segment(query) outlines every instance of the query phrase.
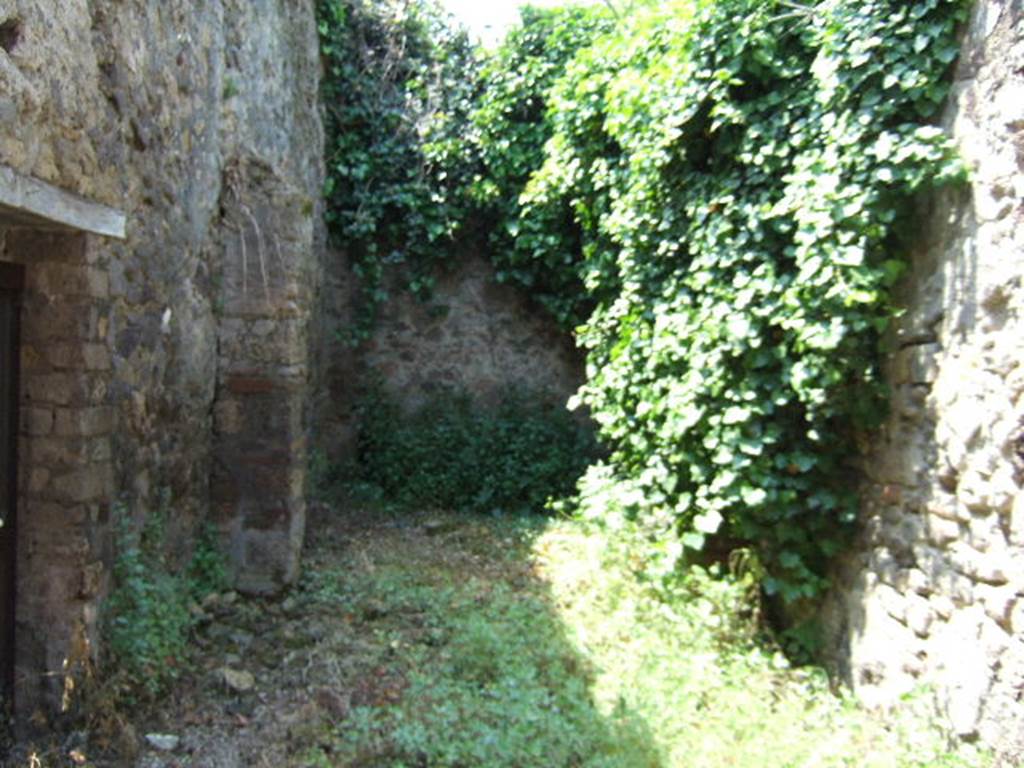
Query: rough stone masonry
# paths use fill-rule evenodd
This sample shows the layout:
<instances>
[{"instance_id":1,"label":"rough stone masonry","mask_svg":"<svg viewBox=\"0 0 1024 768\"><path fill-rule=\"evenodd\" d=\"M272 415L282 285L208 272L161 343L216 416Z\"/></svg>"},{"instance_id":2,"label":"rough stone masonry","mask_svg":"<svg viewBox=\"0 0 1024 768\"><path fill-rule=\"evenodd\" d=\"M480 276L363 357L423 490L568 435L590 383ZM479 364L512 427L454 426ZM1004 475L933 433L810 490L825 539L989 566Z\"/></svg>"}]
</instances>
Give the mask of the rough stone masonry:
<instances>
[{"instance_id":1,"label":"rough stone masonry","mask_svg":"<svg viewBox=\"0 0 1024 768\"><path fill-rule=\"evenodd\" d=\"M1015 763L1024 756L1024 337L1024 6L1020 0L979 0L973 9L944 122L972 171L968 188L939 195L922 215L921 240L900 297L906 311L898 322L886 372L893 391L892 413L879 440L865 454L864 532L857 552L844 563L826 615L832 653L859 697L878 706L896 705L901 695L919 689L931 691L951 728L960 737L981 740Z\"/></svg>"},{"instance_id":2,"label":"rough stone masonry","mask_svg":"<svg viewBox=\"0 0 1024 768\"><path fill-rule=\"evenodd\" d=\"M44 207L32 217L0 204L0 261L23 266L18 501L15 706L22 715L48 714L59 704L65 675L95 659L99 607L109 587L112 515L123 514L139 520L163 504L169 514L171 555L184 562L197 524L212 519L225 536L237 584L254 592L274 591L295 578L304 523L304 491L312 357L323 240L319 202L322 179L322 131L318 108L319 56L313 0L0 0L0 177L19 187L104 209L126 221L125 240L112 239Z\"/></svg>"},{"instance_id":3,"label":"rough stone masonry","mask_svg":"<svg viewBox=\"0 0 1024 768\"><path fill-rule=\"evenodd\" d=\"M0 204L0 260L23 270L18 488L16 702L20 712L48 714L60 703L64 675L95 657L99 606L109 586L112 514L141 518L163 503L169 506L172 543L183 560L198 522L214 519L230 547L235 579L249 591L273 591L295 577L304 523L305 468L312 382L320 378L318 334L323 243L319 196L322 185L322 133L317 104L319 65L313 0L0 0L0 178L67 195L125 217L125 240L112 239L60 215L27 216ZM929 685L955 732L993 744L1008 758L1024 755L1024 402L1023 329L1024 297L1024 48L1021 0L979 0L974 9L945 122L974 170L969 189L933 200L903 296L904 306L888 368L895 404L885 431L864 459L867 482L862 542L842 566L827 614L837 661L862 699L885 705L918 686ZM447 344L448 325L426 331L430 341ZM417 352L409 351L398 368L413 377ZM395 327L403 345L417 334Z\"/></svg>"}]
</instances>

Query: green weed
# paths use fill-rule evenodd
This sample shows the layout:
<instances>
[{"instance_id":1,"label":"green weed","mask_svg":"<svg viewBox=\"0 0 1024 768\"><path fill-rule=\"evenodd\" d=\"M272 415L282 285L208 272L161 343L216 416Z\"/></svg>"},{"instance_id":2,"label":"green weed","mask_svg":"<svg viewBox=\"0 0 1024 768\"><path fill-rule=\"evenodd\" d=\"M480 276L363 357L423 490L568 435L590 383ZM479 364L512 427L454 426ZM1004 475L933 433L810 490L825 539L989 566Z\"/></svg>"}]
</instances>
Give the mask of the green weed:
<instances>
[{"instance_id":1,"label":"green weed","mask_svg":"<svg viewBox=\"0 0 1024 768\"><path fill-rule=\"evenodd\" d=\"M885 717L868 713L846 698L834 696L823 670L795 667L761 634L758 616L750 607L750 590L758 583L757 565L735 559L730 574L692 567L665 588L636 580L637 558L644 550L635 530L609 531L569 520L446 517L449 533L441 537L419 532L416 523L380 529L336 568L305 577L301 594L319 610L354 615L362 624L359 669L372 671L354 685L352 713L305 755L303 765L472 766L531 768L745 767L786 768L981 768L988 759L968 746L953 748L928 716L927 698Z\"/></svg>"},{"instance_id":2,"label":"green weed","mask_svg":"<svg viewBox=\"0 0 1024 768\"><path fill-rule=\"evenodd\" d=\"M191 561L183 573L176 572L166 555L165 539L169 505L165 503L148 515L140 530L121 506L114 512L117 554L113 570L115 585L104 605L104 624L105 646L115 699L128 703L140 698L155 698L176 680L189 651L188 639L195 620L190 605L211 592L225 588L227 581L223 555L218 548L215 531L210 526L202 529Z\"/></svg>"},{"instance_id":3,"label":"green weed","mask_svg":"<svg viewBox=\"0 0 1024 768\"><path fill-rule=\"evenodd\" d=\"M510 393L497 406L487 407L474 402L467 394L451 391L438 393L427 405L411 413L405 412L389 397L378 390L366 396L358 408L360 423L358 462L352 478L365 495L376 487L380 493L378 501L404 508L422 507L479 512L541 512L550 498L568 494L596 451L592 433L563 409L545 403L544 397Z\"/></svg>"}]
</instances>

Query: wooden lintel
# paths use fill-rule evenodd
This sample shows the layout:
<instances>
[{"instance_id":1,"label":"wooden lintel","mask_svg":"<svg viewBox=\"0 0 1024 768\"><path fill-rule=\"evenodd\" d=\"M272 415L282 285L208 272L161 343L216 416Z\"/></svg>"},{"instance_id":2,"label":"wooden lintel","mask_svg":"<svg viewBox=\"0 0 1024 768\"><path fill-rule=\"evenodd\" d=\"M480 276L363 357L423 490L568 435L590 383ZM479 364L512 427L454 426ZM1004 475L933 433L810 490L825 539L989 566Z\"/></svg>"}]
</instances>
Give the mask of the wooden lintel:
<instances>
[{"instance_id":1,"label":"wooden lintel","mask_svg":"<svg viewBox=\"0 0 1024 768\"><path fill-rule=\"evenodd\" d=\"M41 181L21 175L4 165L0 165L0 223L4 223L41 229L53 229L79 231L123 240L126 236L126 217L123 212L85 199Z\"/></svg>"}]
</instances>

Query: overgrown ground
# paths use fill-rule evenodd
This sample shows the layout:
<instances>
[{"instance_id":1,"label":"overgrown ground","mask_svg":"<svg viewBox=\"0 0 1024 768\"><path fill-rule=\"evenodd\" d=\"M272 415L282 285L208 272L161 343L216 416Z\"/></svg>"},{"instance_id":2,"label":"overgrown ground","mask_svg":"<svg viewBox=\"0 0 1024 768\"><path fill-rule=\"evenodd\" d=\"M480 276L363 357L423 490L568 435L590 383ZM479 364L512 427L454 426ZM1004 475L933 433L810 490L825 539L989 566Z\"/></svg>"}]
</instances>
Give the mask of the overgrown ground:
<instances>
[{"instance_id":1,"label":"overgrown ground","mask_svg":"<svg viewBox=\"0 0 1024 768\"><path fill-rule=\"evenodd\" d=\"M321 508L313 521L301 587L281 601L240 600L229 594L208 600L195 639L195 658L172 693L155 704L104 722L94 711L93 728L40 751L34 764L26 751L14 765L134 765L149 768L282 766L623 766L793 766L982 766L983 760L949 753L938 735L908 714L886 723L833 696L819 671L790 669L781 656L754 641L740 589L697 577L679 593L674 609L652 598L629 573L629 551L575 522L452 516L348 518ZM164 753L149 746L145 737L153 732L179 737L177 748Z\"/></svg>"}]
</instances>

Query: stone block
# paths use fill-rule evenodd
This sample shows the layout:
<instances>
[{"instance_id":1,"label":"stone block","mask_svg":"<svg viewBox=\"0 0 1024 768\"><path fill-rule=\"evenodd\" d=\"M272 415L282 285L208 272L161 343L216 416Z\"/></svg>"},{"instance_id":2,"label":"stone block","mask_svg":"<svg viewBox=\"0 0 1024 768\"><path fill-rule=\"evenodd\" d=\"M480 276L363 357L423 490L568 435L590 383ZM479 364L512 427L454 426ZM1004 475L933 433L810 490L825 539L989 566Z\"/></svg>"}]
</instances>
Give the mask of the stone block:
<instances>
[{"instance_id":1,"label":"stone block","mask_svg":"<svg viewBox=\"0 0 1024 768\"><path fill-rule=\"evenodd\" d=\"M871 576L882 582L898 588L898 582L901 566L899 561L888 546L880 546L871 551L869 560L871 571Z\"/></svg>"},{"instance_id":2,"label":"stone block","mask_svg":"<svg viewBox=\"0 0 1024 768\"><path fill-rule=\"evenodd\" d=\"M247 370L265 370L270 367L301 366L308 362L309 350L308 317L269 320L265 318L247 321L236 319L230 326L222 326L218 334L222 368L243 374Z\"/></svg>"},{"instance_id":3,"label":"stone block","mask_svg":"<svg viewBox=\"0 0 1024 768\"><path fill-rule=\"evenodd\" d=\"M920 515L909 513L906 509L896 508L890 508L895 518L890 524L886 526L884 535L886 541L893 550L900 553L910 551L917 544L925 539L926 533L926 522Z\"/></svg>"},{"instance_id":4,"label":"stone block","mask_svg":"<svg viewBox=\"0 0 1024 768\"><path fill-rule=\"evenodd\" d=\"M53 410L49 408L31 407L21 408L20 414L21 418L21 427L22 433L33 437L44 436L48 435L52 432L54 423L54 415Z\"/></svg>"},{"instance_id":5,"label":"stone block","mask_svg":"<svg viewBox=\"0 0 1024 768\"><path fill-rule=\"evenodd\" d=\"M51 472L48 468L42 467L32 467L28 473L28 491L30 495L37 496L44 494L49 485L51 478Z\"/></svg>"},{"instance_id":6,"label":"stone block","mask_svg":"<svg viewBox=\"0 0 1024 768\"><path fill-rule=\"evenodd\" d=\"M915 602L908 606L906 612L906 625L914 632L916 636L923 639L928 637L933 622L935 618L935 613L925 601Z\"/></svg>"},{"instance_id":7,"label":"stone block","mask_svg":"<svg viewBox=\"0 0 1024 768\"><path fill-rule=\"evenodd\" d=\"M90 599L98 597L102 593L102 589L105 579L105 569L102 562L95 562L88 565L82 570L81 584L79 595L80 599Z\"/></svg>"},{"instance_id":8,"label":"stone block","mask_svg":"<svg viewBox=\"0 0 1024 768\"><path fill-rule=\"evenodd\" d=\"M938 617L944 621L948 621L956 610L956 606L950 598L944 595L935 595L930 600L930 605Z\"/></svg>"},{"instance_id":9,"label":"stone block","mask_svg":"<svg viewBox=\"0 0 1024 768\"><path fill-rule=\"evenodd\" d=\"M927 520L928 541L932 544L940 548L944 548L961 538L962 532L961 527L961 523L935 514L929 514Z\"/></svg>"},{"instance_id":10,"label":"stone block","mask_svg":"<svg viewBox=\"0 0 1024 768\"><path fill-rule=\"evenodd\" d=\"M54 542L47 542L47 534L57 530L65 532L77 530L86 523L88 516L86 507L82 505L72 505L32 499L26 505L20 524L21 530L28 534L31 540L36 541L32 546L39 551L46 551Z\"/></svg>"},{"instance_id":11,"label":"stone block","mask_svg":"<svg viewBox=\"0 0 1024 768\"><path fill-rule=\"evenodd\" d=\"M217 434L228 436L238 434L243 428L244 421L243 416L243 405L241 401L236 399L219 399L214 407L214 429Z\"/></svg>"},{"instance_id":12,"label":"stone block","mask_svg":"<svg viewBox=\"0 0 1024 768\"><path fill-rule=\"evenodd\" d=\"M51 493L53 498L79 504L92 501L102 501L109 500L114 494L113 468L108 464L100 464L80 469L55 477L51 485Z\"/></svg>"},{"instance_id":13,"label":"stone block","mask_svg":"<svg viewBox=\"0 0 1024 768\"><path fill-rule=\"evenodd\" d=\"M1014 498L1010 514L1009 539L1011 546L1016 547L1024 547L1024 492L1018 492Z\"/></svg>"},{"instance_id":14,"label":"stone block","mask_svg":"<svg viewBox=\"0 0 1024 768\"><path fill-rule=\"evenodd\" d=\"M50 366L58 370L71 370L81 368L80 351L82 345L80 343L58 342L47 346L45 352L46 359Z\"/></svg>"},{"instance_id":15,"label":"stone block","mask_svg":"<svg viewBox=\"0 0 1024 768\"><path fill-rule=\"evenodd\" d=\"M981 649L982 626L988 621L981 608L976 607L958 611L949 621L934 632L931 645L931 654L939 666L937 681L945 691L946 714L956 734L962 737L969 737L976 733L985 696L991 685L992 676L988 661Z\"/></svg>"},{"instance_id":16,"label":"stone block","mask_svg":"<svg viewBox=\"0 0 1024 768\"><path fill-rule=\"evenodd\" d=\"M907 601L905 597L892 587L887 584L880 584L869 598L878 601L888 615L900 623L905 624L907 619Z\"/></svg>"},{"instance_id":17,"label":"stone block","mask_svg":"<svg viewBox=\"0 0 1024 768\"><path fill-rule=\"evenodd\" d=\"M968 509L962 504L957 496L936 490L926 505L926 510L929 517L933 516L952 521L969 524L972 518Z\"/></svg>"},{"instance_id":18,"label":"stone block","mask_svg":"<svg viewBox=\"0 0 1024 768\"><path fill-rule=\"evenodd\" d=\"M962 371L951 383L957 387L952 401L943 403L941 421L962 443L968 449L972 449L984 430L987 411L985 403L976 396L963 394L965 378Z\"/></svg>"},{"instance_id":19,"label":"stone block","mask_svg":"<svg viewBox=\"0 0 1024 768\"><path fill-rule=\"evenodd\" d=\"M110 444L107 437L83 438L51 437L28 438L21 449L21 456L26 465L42 465L54 468L65 468L106 461L110 459Z\"/></svg>"},{"instance_id":20,"label":"stone block","mask_svg":"<svg viewBox=\"0 0 1024 768\"><path fill-rule=\"evenodd\" d=\"M1007 544L1000 518L993 515L976 515L972 519L968 527L967 543L976 551L982 553L1004 550Z\"/></svg>"},{"instance_id":21,"label":"stone block","mask_svg":"<svg viewBox=\"0 0 1024 768\"><path fill-rule=\"evenodd\" d=\"M98 373L66 373L31 374L23 377L22 386L22 402L28 405L51 406L88 406L104 401L108 391L108 375Z\"/></svg>"},{"instance_id":22,"label":"stone block","mask_svg":"<svg viewBox=\"0 0 1024 768\"><path fill-rule=\"evenodd\" d=\"M55 369L63 371L75 370L98 371L108 371L111 367L111 357L110 352L105 345L79 342L73 343L66 342L50 344L46 353L48 361Z\"/></svg>"},{"instance_id":23,"label":"stone block","mask_svg":"<svg viewBox=\"0 0 1024 768\"><path fill-rule=\"evenodd\" d=\"M1013 564L1004 552L996 552L980 553L963 543L957 543L951 547L951 561L955 569L962 574L977 582L994 586L1001 586L1009 583L1009 575L1013 570Z\"/></svg>"},{"instance_id":24,"label":"stone block","mask_svg":"<svg viewBox=\"0 0 1024 768\"><path fill-rule=\"evenodd\" d=\"M898 384L923 385L930 385L936 381L939 371L938 360L942 349L940 345L936 343L911 345L896 353L893 362L893 383Z\"/></svg>"},{"instance_id":25,"label":"stone block","mask_svg":"<svg viewBox=\"0 0 1024 768\"><path fill-rule=\"evenodd\" d=\"M109 274L105 269L89 268L86 272L87 294L98 299L107 299L110 295L110 283Z\"/></svg>"},{"instance_id":26,"label":"stone block","mask_svg":"<svg viewBox=\"0 0 1024 768\"><path fill-rule=\"evenodd\" d=\"M234 395L243 395L266 394L274 392L277 387L277 383L271 379L263 376L253 375L246 376L238 375L233 375L228 377L226 387L229 392Z\"/></svg>"},{"instance_id":27,"label":"stone block","mask_svg":"<svg viewBox=\"0 0 1024 768\"><path fill-rule=\"evenodd\" d=\"M898 582L895 586L902 591L907 592L913 592L919 595L925 596L930 595L933 590L933 586L930 580L924 572L917 568L913 568L902 571Z\"/></svg>"},{"instance_id":28,"label":"stone block","mask_svg":"<svg viewBox=\"0 0 1024 768\"><path fill-rule=\"evenodd\" d=\"M975 602L974 589L974 583L970 577L957 568L951 556L943 555L933 558L929 561L922 558L920 554L925 548L921 548L917 557L919 565L929 576L935 595L944 596L952 601L956 607L970 606Z\"/></svg>"},{"instance_id":29,"label":"stone block","mask_svg":"<svg viewBox=\"0 0 1024 768\"><path fill-rule=\"evenodd\" d=\"M274 594L293 583L298 574L300 551L287 529L268 531L250 530L244 533L244 542L240 559L236 565L236 587L241 591L252 594Z\"/></svg>"},{"instance_id":30,"label":"stone block","mask_svg":"<svg viewBox=\"0 0 1024 768\"><path fill-rule=\"evenodd\" d=\"M1002 656L1014 640L1010 634L998 622L986 621L981 624L980 637L983 654L990 671L990 681L994 681L998 673Z\"/></svg>"},{"instance_id":31,"label":"stone block","mask_svg":"<svg viewBox=\"0 0 1024 768\"><path fill-rule=\"evenodd\" d=\"M22 384L22 395L28 402L33 403L67 406L71 404L80 390L72 375L64 373L58 374L38 374L24 377Z\"/></svg>"},{"instance_id":32,"label":"stone block","mask_svg":"<svg viewBox=\"0 0 1024 768\"><path fill-rule=\"evenodd\" d=\"M28 271L26 285L27 290L39 293L51 298L85 293L84 289L85 283L84 267L76 265L50 261L38 264Z\"/></svg>"},{"instance_id":33,"label":"stone block","mask_svg":"<svg viewBox=\"0 0 1024 768\"><path fill-rule=\"evenodd\" d=\"M909 421L919 422L925 417L928 398L929 388L924 386L906 384L894 386L890 400L890 405L892 412Z\"/></svg>"},{"instance_id":34,"label":"stone block","mask_svg":"<svg viewBox=\"0 0 1024 768\"><path fill-rule=\"evenodd\" d=\"M49 372L49 365L39 346L22 342L20 353L20 370L22 377L28 374Z\"/></svg>"},{"instance_id":35,"label":"stone block","mask_svg":"<svg viewBox=\"0 0 1024 768\"><path fill-rule=\"evenodd\" d=\"M905 425L901 425L899 429L894 430L883 447L872 453L866 466L869 477L879 483L914 488L928 475L932 465L927 449L922 443L919 434Z\"/></svg>"},{"instance_id":36,"label":"stone block","mask_svg":"<svg viewBox=\"0 0 1024 768\"><path fill-rule=\"evenodd\" d=\"M83 408L57 409L56 413L55 428L55 435L69 437L90 437L109 434L114 431L115 419L113 409L109 407L98 407L96 408Z\"/></svg>"},{"instance_id":37,"label":"stone block","mask_svg":"<svg viewBox=\"0 0 1024 768\"><path fill-rule=\"evenodd\" d=\"M995 622L1008 631L1013 631L1013 616L1019 600L1017 586L995 587L982 585L977 588L978 595L987 615Z\"/></svg>"},{"instance_id":38,"label":"stone block","mask_svg":"<svg viewBox=\"0 0 1024 768\"><path fill-rule=\"evenodd\" d=\"M975 457L974 466L965 475L957 489L958 498L972 513L975 517L983 515L1005 515L1010 513L1013 508L1014 500L1019 492L1019 487L1015 478L1015 469L1000 452L991 449Z\"/></svg>"},{"instance_id":39,"label":"stone block","mask_svg":"<svg viewBox=\"0 0 1024 768\"><path fill-rule=\"evenodd\" d=\"M93 300L80 298L62 299L58 302L50 302L29 296L25 303L23 330L24 339L30 343L42 345L56 341L67 341L71 340L86 341L99 339L98 327L102 314L100 309Z\"/></svg>"}]
</instances>

